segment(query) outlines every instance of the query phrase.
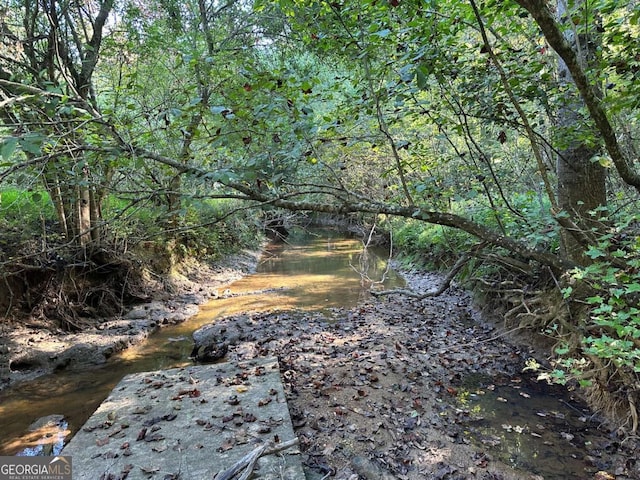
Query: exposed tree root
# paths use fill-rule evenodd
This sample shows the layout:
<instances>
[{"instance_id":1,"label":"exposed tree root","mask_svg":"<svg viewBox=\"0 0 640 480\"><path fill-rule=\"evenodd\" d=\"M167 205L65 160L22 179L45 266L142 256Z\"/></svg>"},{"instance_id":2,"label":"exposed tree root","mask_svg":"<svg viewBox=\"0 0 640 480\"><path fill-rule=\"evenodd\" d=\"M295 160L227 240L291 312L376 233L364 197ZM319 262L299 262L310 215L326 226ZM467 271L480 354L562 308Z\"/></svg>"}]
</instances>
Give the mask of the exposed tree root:
<instances>
[{"instance_id":1,"label":"exposed tree root","mask_svg":"<svg viewBox=\"0 0 640 480\"><path fill-rule=\"evenodd\" d=\"M18 262L4 262L2 266L4 282L0 282L0 296L5 300L1 303L7 317L36 319L66 331L80 331L99 318L105 318L120 314L127 305L146 299L143 267L140 262L135 262L125 252L103 249L92 252L84 252L68 250L61 250L51 253L37 251L29 255L25 253Z\"/></svg>"}]
</instances>

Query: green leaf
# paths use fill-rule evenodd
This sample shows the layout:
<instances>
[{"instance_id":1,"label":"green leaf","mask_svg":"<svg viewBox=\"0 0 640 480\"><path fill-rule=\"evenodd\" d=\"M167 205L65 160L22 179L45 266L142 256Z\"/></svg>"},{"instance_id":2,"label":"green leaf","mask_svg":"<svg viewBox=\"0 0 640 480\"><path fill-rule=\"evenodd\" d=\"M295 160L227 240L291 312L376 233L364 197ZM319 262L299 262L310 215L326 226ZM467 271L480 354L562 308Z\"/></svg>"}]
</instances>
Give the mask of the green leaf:
<instances>
[{"instance_id":1,"label":"green leaf","mask_svg":"<svg viewBox=\"0 0 640 480\"><path fill-rule=\"evenodd\" d=\"M423 90L427 89L428 85L428 80L429 72L428 68L426 64L420 64L416 69L416 79L417 85L419 89Z\"/></svg>"},{"instance_id":2,"label":"green leaf","mask_svg":"<svg viewBox=\"0 0 640 480\"><path fill-rule=\"evenodd\" d=\"M15 151L16 147L18 143L18 138L14 137L7 137L2 141L2 145L0 148L0 154L4 160L9 160Z\"/></svg>"},{"instance_id":3,"label":"green leaf","mask_svg":"<svg viewBox=\"0 0 640 480\"><path fill-rule=\"evenodd\" d=\"M20 139L19 143L23 150L32 154L36 155L40 155L41 153L42 138L38 135L29 135Z\"/></svg>"},{"instance_id":4,"label":"green leaf","mask_svg":"<svg viewBox=\"0 0 640 480\"><path fill-rule=\"evenodd\" d=\"M606 256L606 254L601 250L594 246L592 246L584 253L588 256L593 259Z\"/></svg>"},{"instance_id":5,"label":"green leaf","mask_svg":"<svg viewBox=\"0 0 640 480\"><path fill-rule=\"evenodd\" d=\"M227 107L223 106L212 106L211 105L210 110L213 114L222 114L222 112L229 110Z\"/></svg>"},{"instance_id":6,"label":"green leaf","mask_svg":"<svg viewBox=\"0 0 640 480\"><path fill-rule=\"evenodd\" d=\"M385 38L389 36L391 34L391 30L389 29L384 29L373 33L373 35L377 36L381 38Z\"/></svg>"},{"instance_id":7,"label":"green leaf","mask_svg":"<svg viewBox=\"0 0 640 480\"><path fill-rule=\"evenodd\" d=\"M640 292L640 283L633 283L627 286L625 291L627 294L632 293Z\"/></svg>"}]
</instances>

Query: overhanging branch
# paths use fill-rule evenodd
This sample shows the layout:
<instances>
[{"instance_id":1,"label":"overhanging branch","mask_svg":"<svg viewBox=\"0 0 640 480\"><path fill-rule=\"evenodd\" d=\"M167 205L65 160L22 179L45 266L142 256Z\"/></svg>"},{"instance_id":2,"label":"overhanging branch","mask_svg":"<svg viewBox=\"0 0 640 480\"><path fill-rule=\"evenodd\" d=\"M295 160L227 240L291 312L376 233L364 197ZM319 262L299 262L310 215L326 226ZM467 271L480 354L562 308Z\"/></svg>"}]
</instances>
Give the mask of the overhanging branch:
<instances>
[{"instance_id":1,"label":"overhanging branch","mask_svg":"<svg viewBox=\"0 0 640 480\"><path fill-rule=\"evenodd\" d=\"M503 248L524 258L537 261L559 271L573 267L574 265L553 254L539 250L529 248L526 244L513 238L494 231L457 214L434 211L418 206L404 206L387 204L355 197L354 201L337 204L329 203L321 203L316 201L284 199L259 192L246 185L238 183L228 183L228 187L240 191L256 201L267 202L275 206L295 211L311 211L340 214L353 213L359 212L363 213L384 214L398 217L411 218L433 224L450 227L464 231L489 244ZM299 193L300 197L304 195L304 191Z\"/></svg>"}]
</instances>

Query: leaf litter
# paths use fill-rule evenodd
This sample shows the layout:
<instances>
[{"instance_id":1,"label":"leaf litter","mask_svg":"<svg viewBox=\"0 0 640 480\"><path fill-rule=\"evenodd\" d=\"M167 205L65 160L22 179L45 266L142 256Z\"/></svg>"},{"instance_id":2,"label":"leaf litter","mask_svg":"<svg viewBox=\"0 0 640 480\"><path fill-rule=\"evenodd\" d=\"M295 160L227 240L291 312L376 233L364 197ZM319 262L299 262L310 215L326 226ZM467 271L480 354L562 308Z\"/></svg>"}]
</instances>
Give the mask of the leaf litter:
<instances>
[{"instance_id":1,"label":"leaf litter","mask_svg":"<svg viewBox=\"0 0 640 480\"><path fill-rule=\"evenodd\" d=\"M332 309L324 313L295 311L257 312L217 319L215 324L225 331L242 331L232 343L225 335L226 360L242 360L270 356L278 358L287 401L309 480L332 478L340 480L375 479L466 479L507 480L557 478L532 460L538 452L530 452L530 458L506 457L496 450L518 442L513 436L525 436L538 443L552 443L551 448L556 450L573 435L584 439L578 449L571 452L579 471L569 478L589 478L613 471L619 479L635 478L638 468L616 435L594 420L583 423L581 432L559 433L570 427L555 415L526 403L533 402L531 393L522 387L536 382L521 375L525 360L535 354L532 348L522 348L496 333L495 326L478 319L466 295L453 288L442 296L420 300L397 296L368 301L353 309ZM495 430L482 430L483 416L472 404L474 399L494 395L496 403L504 403L504 408L512 407L514 400L505 398L504 388L515 390L515 395L538 423L530 425L512 418L499 419ZM475 376L485 380L470 388L467 379ZM566 459L560 457L555 462L564 470ZM550 464L555 460L547 458L537 463ZM555 434L553 441L548 440L548 431ZM216 346L214 333L208 340Z\"/></svg>"}]
</instances>

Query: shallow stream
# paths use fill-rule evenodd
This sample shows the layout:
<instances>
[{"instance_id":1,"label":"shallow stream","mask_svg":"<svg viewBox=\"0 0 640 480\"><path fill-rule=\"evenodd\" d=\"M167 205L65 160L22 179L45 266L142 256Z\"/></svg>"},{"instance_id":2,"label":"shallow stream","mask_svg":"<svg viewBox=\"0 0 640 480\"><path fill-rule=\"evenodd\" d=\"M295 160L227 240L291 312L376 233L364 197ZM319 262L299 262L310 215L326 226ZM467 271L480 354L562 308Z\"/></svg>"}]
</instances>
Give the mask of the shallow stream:
<instances>
[{"instance_id":1,"label":"shallow stream","mask_svg":"<svg viewBox=\"0 0 640 480\"><path fill-rule=\"evenodd\" d=\"M30 433L29 428L36 420L49 416L64 429L73 433L80 428L123 376L130 373L177 367L192 363L189 357L193 347L191 333L196 329L220 317L248 311L266 311L296 309L331 312L332 308L351 307L367 296L371 281L382 281L388 288L403 285L404 281L395 273L387 268L386 253L380 250L363 253L361 240L346 237L331 230L312 231L296 231L284 243L272 244L267 248L255 273L231 284L226 295L201 306L200 313L182 324L166 327L155 333L145 342L113 356L104 366L80 371L64 371L19 384L0 393L0 455L48 455L62 450L64 435L55 428L38 429Z\"/></svg>"},{"instance_id":2,"label":"shallow stream","mask_svg":"<svg viewBox=\"0 0 640 480\"><path fill-rule=\"evenodd\" d=\"M227 298L219 298L202 306L199 314L182 324L164 328L139 345L114 356L103 367L77 371L63 371L20 384L0 393L0 455L55 455L63 448L65 435L72 434L83 424L123 376L130 373L176 367L191 364L192 331L221 317L248 311L258 312L294 309L332 313L334 308L350 308L367 297L371 283L383 280L386 288L401 287L405 282L387 267L386 252L364 252L360 240L346 238L329 231L293 234L286 243L271 245L266 251L256 272L230 285ZM509 465L548 478L582 478L587 464L582 446L590 444L588 412L568 397L521 382L518 378L493 379L480 377L466 380L464 392L458 395L459 423L465 426L465 436ZM54 428L29 431L32 422L53 415ZM558 439L564 442L564 448L558 449Z\"/></svg>"}]
</instances>

